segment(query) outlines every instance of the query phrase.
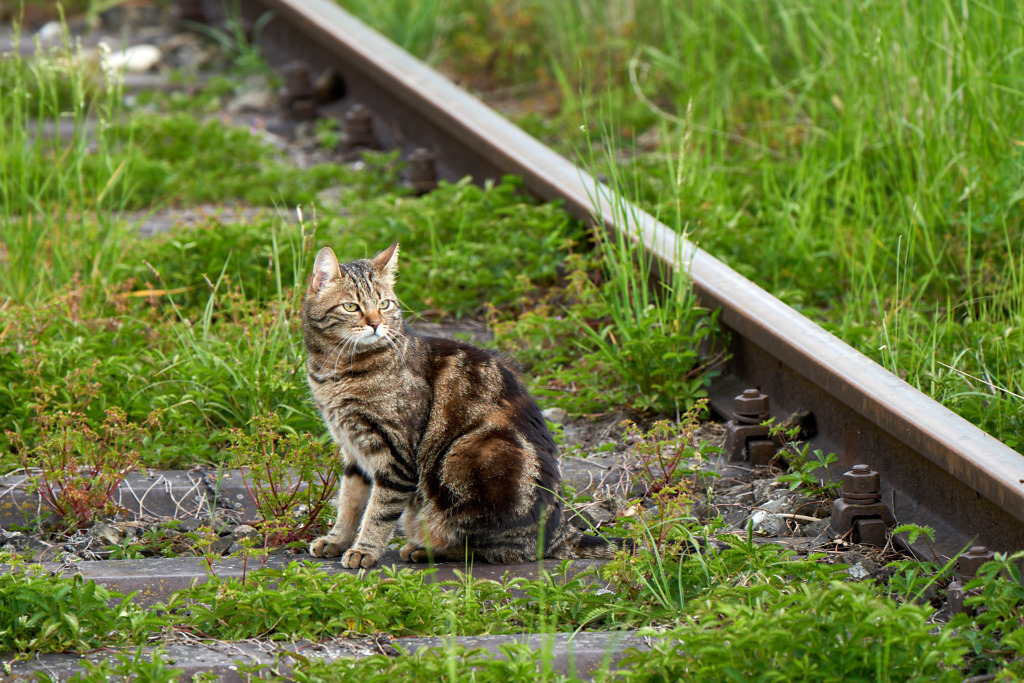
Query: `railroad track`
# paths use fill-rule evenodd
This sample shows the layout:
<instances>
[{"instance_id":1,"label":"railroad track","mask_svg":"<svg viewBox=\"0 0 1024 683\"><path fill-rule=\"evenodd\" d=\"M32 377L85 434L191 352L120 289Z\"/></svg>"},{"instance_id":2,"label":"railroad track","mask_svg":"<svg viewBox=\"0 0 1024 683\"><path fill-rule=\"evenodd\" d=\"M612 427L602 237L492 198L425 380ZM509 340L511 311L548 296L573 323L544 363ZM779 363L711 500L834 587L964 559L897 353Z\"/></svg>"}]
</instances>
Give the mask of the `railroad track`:
<instances>
[{"instance_id":1,"label":"railroad track","mask_svg":"<svg viewBox=\"0 0 1024 683\"><path fill-rule=\"evenodd\" d=\"M522 177L527 188L543 200L561 200L570 213L636 239L664 266L687 268L702 306L721 309L720 321L730 336L729 359L723 373L711 386L712 407L726 419L732 417L734 397L754 387L770 398L770 415L780 419L800 410L812 410L816 427L813 446L839 455L830 473L837 479L853 466L862 463L879 473L881 502L889 507L896 520L930 526L937 532L933 549L949 557L973 544L1006 551L1024 547L1024 457L915 389L636 207L627 206L591 177L328 0L248 0L242 4L243 20L260 28L253 37L272 66L282 69L299 61L307 74L334 73L342 111L357 113L356 103L369 109L373 134L384 148L400 148L404 156L432 161L437 178L453 180L469 175L479 183L511 173ZM221 0L178 1L182 17L215 23L226 19ZM292 103L302 116L317 105L300 92Z\"/></svg>"}]
</instances>

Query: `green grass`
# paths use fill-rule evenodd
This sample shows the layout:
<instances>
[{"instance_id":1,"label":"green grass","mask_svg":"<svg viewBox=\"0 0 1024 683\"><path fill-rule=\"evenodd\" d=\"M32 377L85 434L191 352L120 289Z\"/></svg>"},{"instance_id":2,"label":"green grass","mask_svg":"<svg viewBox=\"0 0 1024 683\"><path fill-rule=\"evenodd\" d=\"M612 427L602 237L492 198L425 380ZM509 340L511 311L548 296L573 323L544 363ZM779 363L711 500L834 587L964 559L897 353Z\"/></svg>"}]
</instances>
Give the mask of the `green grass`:
<instances>
[{"instance_id":1,"label":"green grass","mask_svg":"<svg viewBox=\"0 0 1024 683\"><path fill-rule=\"evenodd\" d=\"M375 570L362 575L330 575L314 565L292 563L282 570L253 569L245 579L221 579L212 573L206 582L175 594L166 604L147 611L80 578L53 578L23 566L0 578L0 637L11 638L6 647L20 654L136 645L168 629L213 641L258 637L280 642L331 636L370 637L383 631L393 636L579 633L584 630L616 630L650 627L651 651L633 654L622 671L598 673L598 680L675 680L686 672L703 680L726 680L736 676L766 680L959 680L964 676L1020 672L1018 620L1024 604L1015 564L1022 556L998 556L975 583L982 591L968 602L988 609L936 623L932 605L883 594L874 583L842 580L846 566L821 564L819 556L801 560L779 547L735 539L731 550L691 549L685 556L666 548L607 566L600 577L590 574L567 576L563 569L541 573L537 579L478 580L467 573L447 582L432 582L432 571ZM444 648L387 661L380 659L303 665L329 678L376 669L418 677L440 668L458 649ZM501 673L511 680L531 680L527 670L474 653L483 681ZM674 529L669 538L694 539L712 531L665 519ZM512 648L532 666L545 666L545 658ZM675 589L675 600L666 601L652 586ZM49 607L26 611L25 606L41 601Z\"/></svg>"},{"instance_id":2,"label":"green grass","mask_svg":"<svg viewBox=\"0 0 1024 683\"><path fill-rule=\"evenodd\" d=\"M499 103L510 92L519 93L521 125L598 171L625 177L630 196L670 225L681 226L706 249L930 395L1019 450L1024 419L1024 376L1019 360L1024 349L1024 145L1024 52L1024 12L1018 3L944 0L925 4L799 0L725 2L500 2L452 0L436 6L438 18L410 17L417 25L394 31L381 4L347 0L342 4ZM603 144L622 151L619 168L588 151L591 125L605 132ZM435 27L432 51L404 37Z\"/></svg>"}]
</instances>

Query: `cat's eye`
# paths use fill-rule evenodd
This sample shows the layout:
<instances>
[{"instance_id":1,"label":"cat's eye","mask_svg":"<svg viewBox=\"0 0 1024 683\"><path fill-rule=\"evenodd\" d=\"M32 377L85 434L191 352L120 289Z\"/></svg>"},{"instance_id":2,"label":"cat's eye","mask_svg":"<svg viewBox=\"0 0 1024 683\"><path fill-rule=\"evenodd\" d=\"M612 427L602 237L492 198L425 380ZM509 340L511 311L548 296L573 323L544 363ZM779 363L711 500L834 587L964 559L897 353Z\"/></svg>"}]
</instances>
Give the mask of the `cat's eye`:
<instances>
[{"instance_id":1,"label":"cat's eye","mask_svg":"<svg viewBox=\"0 0 1024 683\"><path fill-rule=\"evenodd\" d=\"M343 310L350 312L358 312L359 308L358 304L354 303L343 303L342 306Z\"/></svg>"},{"instance_id":2,"label":"cat's eye","mask_svg":"<svg viewBox=\"0 0 1024 683\"><path fill-rule=\"evenodd\" d=\"M380 311L384 311L392 307L392 300L383 300L379 302L378 307Z\"/></svg>"}]
</instances>

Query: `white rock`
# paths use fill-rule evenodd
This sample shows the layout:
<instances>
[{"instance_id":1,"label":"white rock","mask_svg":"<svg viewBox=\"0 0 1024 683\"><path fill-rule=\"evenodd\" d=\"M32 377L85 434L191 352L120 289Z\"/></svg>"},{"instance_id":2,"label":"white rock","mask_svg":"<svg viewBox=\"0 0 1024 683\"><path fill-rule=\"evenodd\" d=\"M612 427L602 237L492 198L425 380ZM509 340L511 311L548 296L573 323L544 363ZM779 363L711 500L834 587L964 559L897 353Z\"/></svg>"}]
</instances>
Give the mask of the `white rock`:
<instances>
[{"instance_id":1,"label":"white rock","mask_svg":"<svg viewBox=\"0 0 1024 683\"><path fill-rule=\"evenodd\" d=\"M756 533L768 536L778 536L786 527L785 520L780 515L762 510L757 510L748 519L753 523L753 529Z\"/></svg>"},{"instance_id":2,"label":"white rock","mask_svg":"<svg viewBox=\"0 0 1024 683\"><path fill-rule=\"evenodd\" d=\"M51 21L44 24L36 33L36 37L41 43L45 43L59 39L62 34L64 29L61 23L57 21Z\"/></svg>"},{"instance_id":3,"label":"white rock","mask_svg":"<svg viewBox=\"0 0 1024 683\"><path fill-rule=\"evenodd\" d=\"M104 58L108 68L114 71L124 71L134 73L143 73L149 71L162 61L162 52L158 47L148 44L139 44L117 51L112 52Z\"/></svg>"},{"instance_id":4,"label":"white rock","mask_svg":"<svg viewBox=\"0 0 1024 683\"><path fill-rule=\"evenodd\" d=\"M859 562L848 569L848 573L850 577L856 580L862 580L870 576L870 572Z\"/></svg>"}]
</instances>

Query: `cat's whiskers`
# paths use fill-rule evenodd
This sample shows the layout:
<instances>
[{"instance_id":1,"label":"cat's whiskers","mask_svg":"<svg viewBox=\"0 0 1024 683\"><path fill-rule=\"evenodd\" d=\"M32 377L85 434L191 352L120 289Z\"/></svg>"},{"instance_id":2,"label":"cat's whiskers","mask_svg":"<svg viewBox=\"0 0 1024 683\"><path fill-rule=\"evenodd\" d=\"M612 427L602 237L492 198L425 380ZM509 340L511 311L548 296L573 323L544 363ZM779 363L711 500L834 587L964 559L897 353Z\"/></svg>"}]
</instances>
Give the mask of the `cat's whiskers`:
<instances>
[{"instance_id":1,"label":"cat's whiskers","mask_svg":"<svg viewBox=\"0 0 1024 683\"><path fill-rule=\"evenodd\" d=\"M346 347L350 345L354 345L354 340L350 337L345 337L334 352L333 374L337 375L339 362L341 361L341 357ZM351 364L351 357L350 362Z\"/></svg>"}]
</instances>

